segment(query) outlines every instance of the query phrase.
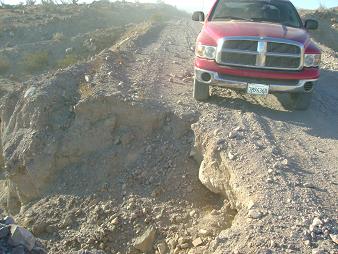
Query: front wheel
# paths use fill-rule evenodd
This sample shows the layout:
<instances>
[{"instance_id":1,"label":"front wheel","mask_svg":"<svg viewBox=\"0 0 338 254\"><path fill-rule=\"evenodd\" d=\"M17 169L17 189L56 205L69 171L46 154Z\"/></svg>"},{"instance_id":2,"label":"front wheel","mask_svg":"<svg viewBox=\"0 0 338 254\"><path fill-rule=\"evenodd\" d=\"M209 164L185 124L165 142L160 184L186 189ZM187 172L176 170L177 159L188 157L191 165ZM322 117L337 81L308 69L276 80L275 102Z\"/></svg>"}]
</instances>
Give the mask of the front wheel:
<instances>
[{"instance_id":1,"label":"front wheel","mask_svg":"<svg viewBox=\"0 0 338 254\"><path fill-rule=\"evenodd\" d=\"M290 93L289 95L290 105L293 109L298 110L307 110L309 107L311 103L312 99L312 93Z\"/></svg>"},{"instance_id":2,"label":"front wheel","mask_svg":"<svg viewBox=\"0 0 338 254\"><path fill-rule=\"evenodd\" d=\"M195 79L194 78L193 91L193 96L196 100L200 101L204 101L208 99L209 97L209 85L198 81Z\"/></svg>"}]
</instances>

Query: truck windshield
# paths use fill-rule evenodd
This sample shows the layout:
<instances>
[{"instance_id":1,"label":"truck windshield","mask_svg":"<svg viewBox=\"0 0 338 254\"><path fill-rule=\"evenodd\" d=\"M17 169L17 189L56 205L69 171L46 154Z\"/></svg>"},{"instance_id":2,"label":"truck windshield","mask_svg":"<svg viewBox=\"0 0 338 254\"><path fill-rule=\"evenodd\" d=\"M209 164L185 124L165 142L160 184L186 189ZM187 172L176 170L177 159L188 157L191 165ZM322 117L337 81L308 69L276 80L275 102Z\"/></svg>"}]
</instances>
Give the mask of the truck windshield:
<instances>
[{"instance_id":1,"label":"truck windshield","mask_svg":"<svg viewBox=\"0 0 338 254\"><path fill-rule=\"evenodd\" d=\"M241 20L257 22L264 22L279 23L284 25L298 28L303 27L299 16L296 10L292 4L288 1L270 0L219 0L211 14L209 21L232 20Z\"/></svg>"}]
</instances>

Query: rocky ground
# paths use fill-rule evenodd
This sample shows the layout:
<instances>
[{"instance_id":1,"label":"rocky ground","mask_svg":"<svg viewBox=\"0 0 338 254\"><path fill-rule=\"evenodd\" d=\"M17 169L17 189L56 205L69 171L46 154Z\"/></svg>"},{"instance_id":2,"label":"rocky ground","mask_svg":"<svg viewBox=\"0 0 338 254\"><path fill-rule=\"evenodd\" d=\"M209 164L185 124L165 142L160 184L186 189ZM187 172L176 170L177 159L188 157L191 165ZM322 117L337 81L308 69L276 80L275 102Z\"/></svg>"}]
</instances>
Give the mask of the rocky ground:
<instances>
[{"instance_id":1,"label":"rocky ground","mask_svg":"<svg viewBox=\"0 0 338 254\"><path fill-rule=\"evenodd\" d=\"M0 181L0 199L3 216L8 213L15 214L16 223L30 230L49 253L221 253L337 253L338 175L337 165L338 155L337 129L338 123L336 103L338 99L337 54L322 41L323 57L322 76L315 93L313 103L308 111L289 111L283 107L284 96L257 97L213 87L211 100L202 104L192 100L194 41L201 26L185 19L174 21L144 25L139 29L127 33L118 43L102 52L90 61L37 77L22 83L1 79L1 139L5 172Z\"/></svg>"}]
</instances>

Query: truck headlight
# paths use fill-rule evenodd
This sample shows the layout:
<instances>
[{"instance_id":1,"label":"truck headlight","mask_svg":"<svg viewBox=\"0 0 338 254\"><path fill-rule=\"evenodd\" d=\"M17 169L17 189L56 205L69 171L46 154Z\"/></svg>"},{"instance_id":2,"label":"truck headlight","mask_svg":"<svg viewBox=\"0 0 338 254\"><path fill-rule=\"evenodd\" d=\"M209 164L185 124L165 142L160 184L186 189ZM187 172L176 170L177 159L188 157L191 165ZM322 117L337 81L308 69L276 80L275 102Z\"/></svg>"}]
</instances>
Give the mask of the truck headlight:
<instances>
[{"instance_id":1,"label":"truck headlight","mask_svg":"<svg viewBox=\"0 0 338 254\"><path fill-rule=\"evenodd\" d=\"M216 57L216 47L212 46L200 45L202 44L198 45L197 44L195 52L196 56L203 58L210 59L215 59Z\"/></svg>"},{"instance_id":2,"label":"truck headlight","mask_svg":"<svg viewBox=\"0 0 338 254\"><path fill-rule=\"evenodd\" d=\"M304 59L304 66L307 67L318 67L320 63L321 59L321 55L319 54L305 54Z\"/></svg>"}]
</instances>

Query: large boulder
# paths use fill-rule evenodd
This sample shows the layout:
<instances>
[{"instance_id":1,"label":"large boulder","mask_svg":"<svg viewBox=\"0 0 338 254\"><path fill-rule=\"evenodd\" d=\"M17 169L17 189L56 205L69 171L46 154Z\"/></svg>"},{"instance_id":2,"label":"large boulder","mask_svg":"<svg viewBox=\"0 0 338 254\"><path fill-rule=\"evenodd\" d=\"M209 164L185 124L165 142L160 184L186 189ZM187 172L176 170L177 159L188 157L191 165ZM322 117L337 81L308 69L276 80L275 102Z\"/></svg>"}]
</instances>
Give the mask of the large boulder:
<instances>
[{"instance_id":1,"label":"large boulder","mask_svg":"<svg viewBox=\"0 0 338 254\"><path fill-rule=\"evenodd\" d=\"M30 251L34 248L36 240L32 233L31 233L27 230L17 225L11 225L11 235L10 240L12 244L12 245L17 246L21 245L25 247Z\"/></svg>"}]
</instances>

